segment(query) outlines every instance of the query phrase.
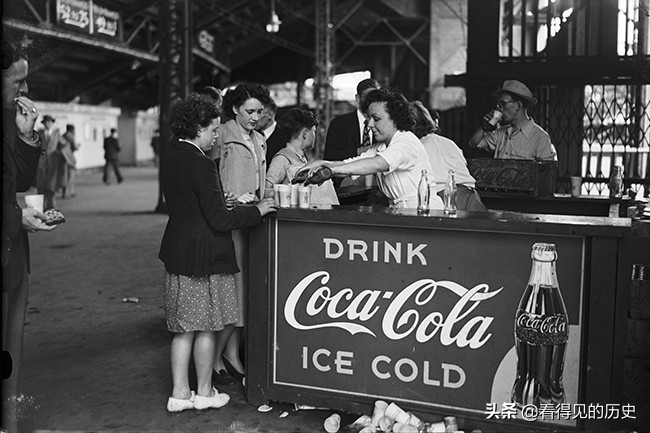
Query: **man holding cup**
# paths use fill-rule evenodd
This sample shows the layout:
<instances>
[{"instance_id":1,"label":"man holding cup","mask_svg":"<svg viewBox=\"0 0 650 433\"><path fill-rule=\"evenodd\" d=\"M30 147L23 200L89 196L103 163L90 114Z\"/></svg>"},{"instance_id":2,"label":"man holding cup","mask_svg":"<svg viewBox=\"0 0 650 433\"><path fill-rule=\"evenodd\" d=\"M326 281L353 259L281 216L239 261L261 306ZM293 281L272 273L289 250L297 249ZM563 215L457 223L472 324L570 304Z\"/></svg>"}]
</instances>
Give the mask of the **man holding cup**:
<instances>
[{"instance_id":1,"label":"man holding cup","mask_svg":"<svg viewBox=\"0 0 650 433\"><path fill-rule=\"evenodd\" d=\"M41 211L28 207L20 209L16 197L17 191L26 191L31 186L37 170L40 155L44 152L39 136L34 129L34 125L39 115L34 102L25 96L28 90L26 79L28 75L28 63L25 55L9 42L2 39L0 53L2 72L3 134L2 149L3 154L2 169L2 320L3 408L2 427L10 431L15 431L15 405L4 405L7 400L16 397L18 389L18 378L23 347L23 334L27 300L29 262L27 232L54 230L55 226L48 226L43 222L48 218Z\"/></svg>"},{"instance_id":2,"label":"man holding cup","mask_svg":"<svg viewBox=\"0 0 650 433\"><path fill-rule=\"evenodd\" d=\"M469 146L494 152L494 159L517 159L551 161L557 161L557 153L548 134L528 115L528 108L536 104L537 100L532 94L526 85L516 80L506 80L500 89L496 90L493 95L497 100L496 108L484 116L481 127L472 136L469 141Z\"/></svg>"}]
</instances>

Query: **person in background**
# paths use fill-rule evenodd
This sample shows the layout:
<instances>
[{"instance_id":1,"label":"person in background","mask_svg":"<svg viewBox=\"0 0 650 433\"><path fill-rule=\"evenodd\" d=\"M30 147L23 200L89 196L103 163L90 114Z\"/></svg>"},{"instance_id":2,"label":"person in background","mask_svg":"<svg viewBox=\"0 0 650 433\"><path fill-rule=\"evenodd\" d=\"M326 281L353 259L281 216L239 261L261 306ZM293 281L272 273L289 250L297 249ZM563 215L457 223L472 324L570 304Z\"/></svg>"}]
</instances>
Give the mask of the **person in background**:
<instances>
[{"instance_id":1,"label":"person in background","mask_svg":"<svg viewBox=\"0 0 650 433\"><path fill-rule=\"evenodd\" d=\"M233 328L243 313L238 305L234 276L239 273L230 230L257 225L263 216L275 209L273 199L264 199L252 206L227 209L218 170L213 160L205 154L213 147L220 125L220 111L213 100L203 95L192 94L185 99L177 101L171 107L170 128L176 138L160 162L160 175L169 213L169 218L162 241L159 256L165 265L164 302L168 330L174 334L171 345L171 361L173 389L167 403L167 411L172 412L194 409L220 408L229 402L229 396L212 387L212 375L216 345L224 345ZM197 380L196 393L189 387L189 363L193 354Z\"/></svg>"},{"instance_id":2,"label":"person in background","mask_svg":"<svg viewBox=\"0 0 650 433\"><path fill-rule=\"evenodd\" d=\"M63 172L66 167L66 163L61 151L64 147L69 146L68 142L63 139L58 129L54 129L55 118L47 114L42 117L41 123L45 127L38 131L41 141L46 148L46 152L39 162L36 185L38 193L44 195L44 209L51 209L56 207L55 195L57 190L64 188L63 182L66 176Z\"/></svg>"},{"instance_id":3,"label":"person in background","mask_svg":"<svg viewBox=\"0 0 650 433\"><path fill-rule=\"evenodd\" d=\"M266 178L266 189L272 189L275 184L289 184L291 181L296 170L304 165L308 162L304 151L314 145L316 129L319 123L313 114L309 111L297 108L293 108L286 113L282 118L279 125L279 129L283 129L285 133L290 139L284 148L278 151L269 165Z\"/></svg>"},{"instance_id":4,"label":"person in background","mask_svg":"<svg viewBox=\"0 0 650 433\"><path fill-rule=\"evenodd\" d=\"M218 155L209 154L212 158L219 157L219 170L224 189L229 194L234 194L240 204L256 203L264 196L266 173L266 145L264 137L256 128L265 106L271 102L269 91L263 85L252 83L243 83L228 91L223 97L224 109L232 118L224 124L217 140ZM239 305L241 313L240 319L236 324L225 348L218 345L214 361L214 379L219 384L231 384L244 376L246 370L240 359L239 351L241 343L242 329L245 324L248 283L248 231L244 229L233 230L236 258L241 270L235 277Z\"/></svg>"},{"instance_id":5,"label":"person in background","mask_svg":"<svg viewBox=\"0 0 650 433\"><path fill-rule=\"evenodd\" d=\"M424 146L428 156L434 178L436 182L436 192L442 199L450 168L454 170L457 187L457 193L456 202L458 210L465 211L487 211L481 200L479 195L475 188L475 180L470 174L466 160L460 148L451 140L436 133L439 129L435 120L423 103L415 100L412 105L415 111L416 125L413 132L420 140Z\"/></svg>"},{"instance_id":6,"label":"person in background","mask_svg":"<svg viewBox=\"0 0 650 433\"><path fill-rule=\"evenodd\" d=\"M160 153L160 133L159 129L156 129L153 134L151 141L151 145L154 155L154 167L158 167L159 163Z\"/></svg>"},{"instance_id":7,"label":"person in background","mask_svg":"<svg viewBox=\"0 0 650 433\"><path fill-rule=\"evenodd\" d=\"M285 147L276 153L267 170L266 183L267 193L277 184L290 184L296 172L309 161L304 151L313 147L316 136L316 129L319 123L315 116L311 111L298 108L293 108L286 112L279 121L277 130L281 130L284 135L290 138ZM310 203L317 204L338 205L339 203L331 179L320 185L312 185Z\"/></svg>"},{"instance_id":8,"label":"person in background","mask_svg":"<svg viewBox=\"0 0 650 433\"><path fill-rule=\"evenodd\" d=\"M534 122L528 113L528 108L535 105L537 100L525 84L515 80L506 80L500 89L493 92L493 96L497 99L496 110L492 110L484 116L481 128L477 129L469 141L469 146L494 152L494 159L517 159L551 161L557 161L557 153L547 132ZM490 123L496 111L501 112L500 122L501 126L495 129Z\"/></svg>"},{"instance_id":9,"label":"person in background","mask_svg":"<svg viewBox=\"0 0 650 433\"><path fill-rule=\"evenodd\" d=\"M276 120L277 111L278 107L272 99L270 103L265 106L262 115L258 124L257 130L265 136L267 147L266 160L271 161L277 152L284 148L289 139L281 128L278 127L278 123Z\"/></svg>"},{"instance_id":10,"label":"person in background","mask_svg":"<svg viewBox=\"0 0 650 433\"><path fill-rule=\"evenodd\" d=\"M123 182L123 178L120 171L119 154L121 150L121 147L117 138L117 128L111 128L109 136L104 139L104 149L105 153L104 156L106 161L103 172L103 182L107 185L111 184L109 170L112 167L119 184Z\"/></svg>"},{"instance_id":11,"label":"person in background","mask_svg":"<svg viewBox=\"0 0 650 433\"><path fill-rule=\"evenodd\" d=\"M417 208L417 192L422 170L432 171L424 145L411 131L415 125L415 119L410 104L402 94L384 89L377 89L367 93L363 111L368 113L369 125L373 133L375 144L359 156L342 161L313 161L300 170L308 169L312 171L322 166L330 167L334 176L364 175L375 174L379 188L390 201L390 206L396 208ZM432 195L430 202L430 209L444 209L443 201L436 195Z\"/></svg>"},{"instance_id":12,"label":"person in background","mask_svg":"<svg viewBox=\"0 0 650 433\"><path fill-rule=\"evenodd\" d=\"M66 124L66 131L63 135L63 139L69 144L61 149L62 154L65 161L65 168L64 172L67 178L64 183L65 185L62 192L62 196L63 198L76 196L75 186L76 176L76 158L74 154L80 147L75 138L75 127L71 124Z\"/></svg>"},{"instance_id":13,"label":"person in background","mask_svg":"<svg viewBox=\"0 0 650 433\"><path fill-rule=\"evenodd\" d=\"M364 110L366 96L372 91L381 88L379 81L368 77L357 84L355 99L358 107L355 111L335 117L330 123L327 132L323 158L326 160L339 161L355 157L368 150L373 143L373 135L370 128L367 114ZM338 189L341 185L344 178L336 178L334 184Z\"/></svg>"},{"instance_id":14,"label":"person in background","mask_svg":"<svg viewBox=\"0 0 650 433\"><path fill-rule=\"evenodd\" d=\"M50 231L57 227L45 225L46 215L32 208L20 208L17 199L17 192L28 191L36 175L40 157L46 150L34 126L39 115L34 102L27 97L28 87L26 81L28 74L28 63L26 53L3 38L0 47L0 56L2 71L2 246L1 254L2 270L2 426L7 432L17 431L16 409L23 350L26 310L28 295L29 257L28 232Z\"/></svg>"}]
</instances>

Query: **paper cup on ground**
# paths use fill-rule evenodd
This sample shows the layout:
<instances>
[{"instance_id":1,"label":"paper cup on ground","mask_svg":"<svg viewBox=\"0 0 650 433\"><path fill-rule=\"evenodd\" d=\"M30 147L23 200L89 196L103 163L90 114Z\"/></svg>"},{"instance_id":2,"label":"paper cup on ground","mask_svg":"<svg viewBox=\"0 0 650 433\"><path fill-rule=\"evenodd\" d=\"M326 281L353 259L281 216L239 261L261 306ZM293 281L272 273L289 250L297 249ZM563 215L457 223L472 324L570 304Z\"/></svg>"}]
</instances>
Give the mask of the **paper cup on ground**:
<instances>
[{"instance_id":1,"label":"paper cup on ground","mask_svg":"<svg viewBox=\"0 0 650 433\"><path fill-rule=\"evenodd\" d=\"M385 432L391 431L395 422L390 418L386 416L382 416L379 420L379 421L378 425L379 429Z\"/></svg>"},{"instance_id":2,"label":"paper cup on ground","mask_svg":"<svg viewBox=\"0 0 650 433\"><path fill-rule=\"evenodd\" d=\"M44 194L31 194L24 196L25 204L26 206L34 209L40 212L43 212L44 200Z\"/></svg>"},{"instance_id":3,"label":"paper cup on ground","mask_svg":"<svg viewBox=\"0 0 650 433\"><path fill-rule=\"evenodd\" d=\"M406 415L408 418L408 414L402 410L399 406L394 403L390 403L384 412L384 416L385 415L389 418L393 419L396 421L401 424L406 424L406 422L404 421L400 421L397 417L403 415L401 414ZM403 416L402 417L402 419L406 419Z\"/></svg>"},{"instance_id":4,"label":"paper cup on ground","mask_svg":"<svg viewBox=\"0 0 650 433\"><path fill-rule=\"evenodd\" d=\"M379 420L383 417L385 416L386 410L388 406L387 402L381 400L377 400L376 402L375 400L374 407L372 417L372 425L374 426L378 426L379 424Z\"/></svg>"},{"instance_id":5,"label":"paper cup on ground","mask_svg":"<svg viewBox=\"0 0 650 433\"><path fill-rule=\"evenodd\" d=\"M407 412L409 416L409 420L408 424L413 425L411 426L419 427L422 423L422 421L416 416L409 412Z\"/></svg>"},{"instance_id":6,"label":"paper cup on ground","mask_svg":"<svg viewBox=\"0 0 650 433\"><path fill-rule=\"evenodd\" d=\"M300 185L298 189L299 189L299 194L298 192L299 200L299 207L302 208L308 208L310 207L311 195L311 186L304 186Z\"/></svg>"},{"instance_id":7,"label":"paper cup on ground","mask_svg":"<svg viewBox=\"0 0 650 433\"><path fill-rule=\"evenodd\" d=\"M279 186L279 206L282 208L289 208L291 205L291 185L287 185L283 184Z\"/></svg>"},{"instance_id":8,"label":"paper cup on ground","mask_svg":"<svg viewBox=\"0 0 650 433\"><path fill-rule=\"evenodd\" d=\"M445 433L446 430L444 422L437 422L439 423L434 423L427 426L427 433Z\"/></svg>"},{"instance_id":9,"label":"paper cup on ground","mask_svg":"<svg viewBox=\"0 0 650 433\"><path fill-rule=\"evenodd\" d=\"M581 195L581 192L582 178L578 176L572 176L570 177L571 185L571 196L576 197Z\"/></svg>"},{"instance_id":10,"label":"paper cup on ground","mask_svg":"<svg viewBox=\"0 0 650 433\"><path fill-rule=\"evenodd\" d=\"M291 198L290 196L291 206L297 207L299 203L299 185L297 184L292 184L291 187Z\"/></svg>"},{"instance_id":11,"label":"paper cup on ground","mask_svg":"<svg viewBox=\"0 0 650 433\"><path fill-rule=\"evenodd\" d=\"M340 428L340 422L341 420L340 415L336 414L332 414L331 416L327 418L324 422L324 429L329 433L337 433Z\"/></svg>"}]
</instances>

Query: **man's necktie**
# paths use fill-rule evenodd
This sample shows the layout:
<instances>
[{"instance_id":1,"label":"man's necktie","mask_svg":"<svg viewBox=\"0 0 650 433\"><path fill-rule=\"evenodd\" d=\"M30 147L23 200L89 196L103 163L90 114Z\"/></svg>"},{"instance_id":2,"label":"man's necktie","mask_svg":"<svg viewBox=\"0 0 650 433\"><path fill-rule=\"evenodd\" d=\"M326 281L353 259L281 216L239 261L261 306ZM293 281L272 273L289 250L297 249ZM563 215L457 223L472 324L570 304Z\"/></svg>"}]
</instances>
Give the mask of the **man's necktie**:
<instances>
[{"instance_id":1,"label":"man's necktie","mask_svg":"<svg viewBox=\"0 0 650 433\"><path fill-rule=\"evenodd\" d=\"M371 145L370 136L370 131L369 122L367 118L364 123L363 137L361 145L361 147L366 147Z\"/></svg>"}]
</instances>

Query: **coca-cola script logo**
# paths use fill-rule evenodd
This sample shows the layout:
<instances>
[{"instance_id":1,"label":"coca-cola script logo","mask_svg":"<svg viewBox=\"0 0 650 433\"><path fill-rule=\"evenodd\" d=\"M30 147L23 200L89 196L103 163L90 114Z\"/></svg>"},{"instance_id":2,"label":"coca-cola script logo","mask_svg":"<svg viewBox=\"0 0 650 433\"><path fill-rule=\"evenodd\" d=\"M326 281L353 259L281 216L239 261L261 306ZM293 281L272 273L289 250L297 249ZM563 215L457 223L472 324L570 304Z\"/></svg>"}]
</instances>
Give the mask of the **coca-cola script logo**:
<instances>
[{"instance_id":1,"label":"coca-cola script logo","mask_svg":"<svg viewBox=\"0 0 650 433\"><path fill-rule=\"evenodd\" d=\"M399 291L363 290L356 294L350 287L335 291L326 286L330 279L329 273L325 271L316 271L303 278L292 290L287 299L284 309L284 317L288 324L298 330L310 330L328 328L338 328L346 331L353 335L358 333L367 334L377 337L376 331L365 325L371 318L378 314L383 314L381 322L382 332L388 339L399 340L413 334L418 342L425 343L437 336L443 346L448 346L454 344L459 347L480 348L490 339L491 335L488 331L494 317L477 315L469 316L481 303L497 295L503 288L490 292L488 284L480 284L470 289L452 281L436 281L432 279L419 279ZM459 299L446 316L438 311L433 311L425 316L422 315L425 306L435 306L434 300L438 289L446 289L457 295ZM304 304L306 314L310 317L315 318L317 323L307 324L300 323L297 318L297 307ZM404 305L411 300L422 309L408 308ZM379 304L381 299L389 299L388 307Z\"/></svg>"},{"instance_id":2,"label":"coca-cola script logo","mask_svg":"<svg viewBox=\"0 0 650 433\"><path fill-rule=\"evenodd\" d=\"M539 315L530 313L523 311L519 311L515 321L515 333L517 338L532 345L546 345L563 344L568 341L568 319L566 314L562 313L551 315Z\"/></svg>"}]
</instances>

